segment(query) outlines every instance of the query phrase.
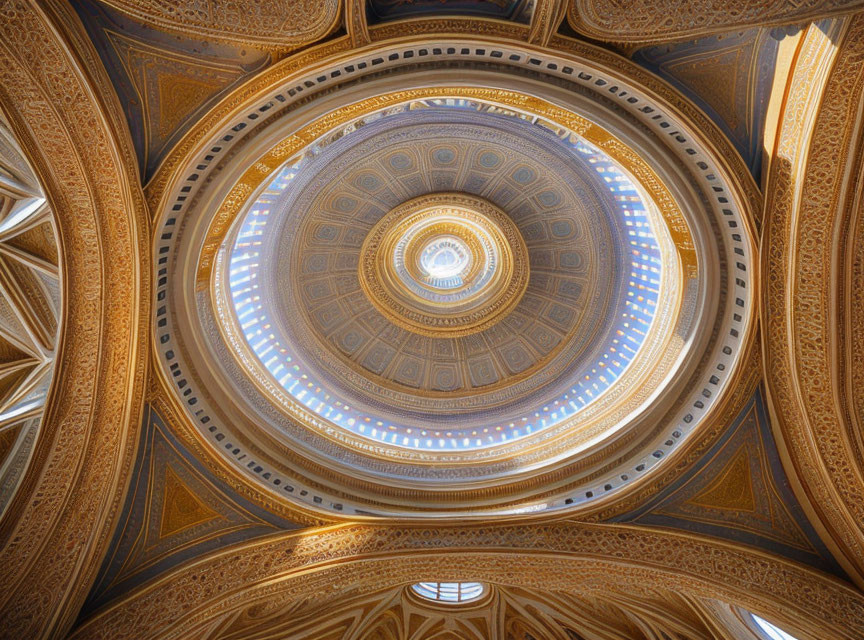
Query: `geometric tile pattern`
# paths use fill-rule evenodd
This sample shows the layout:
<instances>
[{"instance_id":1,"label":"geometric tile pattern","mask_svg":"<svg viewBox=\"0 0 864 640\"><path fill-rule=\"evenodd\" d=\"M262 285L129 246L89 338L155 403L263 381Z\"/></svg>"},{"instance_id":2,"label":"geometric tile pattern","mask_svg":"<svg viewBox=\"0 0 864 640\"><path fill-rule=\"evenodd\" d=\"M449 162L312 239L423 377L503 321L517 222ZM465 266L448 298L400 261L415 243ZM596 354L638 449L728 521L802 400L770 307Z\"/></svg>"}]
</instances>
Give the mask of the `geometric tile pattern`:
<instances>
[{"instance_id":1,"label":"geometric tile pattern","mask_svg":"<svg viewBox=\"0 0 864 640\"><path fill-rule=\"evenodd\" d=\"M271 54L250 46L237 47L170 34L142 24L94 0L77 0L74 5L111 79L126 115L131 135L138 157L142 180L146 184L166 154L179 140L188 127L205 113L222 95L271 62Z\"/></svg>"},{"instance_id":2,"label":"geometric tile pattern","mask_svg":"<svg viewBox=\"0 0 864 640\"><path fill-rule=\"evenodd\" d=\"M138 457L130 482L130 490L111 546L82 613L83 618L115 597L186 561L237 542L299 527L245 500L216 478L191 455L173 435L160 416L151 406L145 412Z\"/></svg>"},{"instance_id":3,"label":"geometric tile pattern","mask_svg":"<svg viewBox=\"0 0 864 640\"><path fill-rule=\"evenodd\" d=\"M681 478L638 510L619 517L615 521L685 530L748 544L807 564L842 577L843 573L810 524L791 490L776 449L760 389L754 396L719 442Z\"/></svg>"},{"instance_id":4,"label":"geometric tile pattern","mask_svg":"<svg viewBox=\"0 0 864 640\"><path fill-rule=\"evenodd\" d=\"M635 52L631 59L667 80L705 111L732 141L749 167L755 179L759 182L762 162L762 138L765 115L772 86L779 42L786 31L763 28L755 28L744 31L707 37L698 40L646 47Z\"/></svg>"}]
</instances>

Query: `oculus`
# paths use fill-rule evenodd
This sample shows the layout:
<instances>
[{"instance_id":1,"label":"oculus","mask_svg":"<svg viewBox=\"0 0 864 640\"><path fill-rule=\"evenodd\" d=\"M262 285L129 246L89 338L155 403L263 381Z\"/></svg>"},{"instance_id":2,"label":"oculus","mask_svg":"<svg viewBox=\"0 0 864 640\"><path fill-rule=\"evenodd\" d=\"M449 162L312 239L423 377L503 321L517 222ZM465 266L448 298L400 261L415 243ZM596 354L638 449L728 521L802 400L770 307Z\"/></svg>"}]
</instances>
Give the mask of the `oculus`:
<instances>
[{"instance_id":1,"label":"oculus","mask_svg":"<svg viewBox=\"0 0 864 640\"><path fill-rule=\"evenodd\" d=\"M358 274L360 285L370 302L391 322L414 333L444 339L472 334L489 328L517 305L525 292L529 278L529 260L526 246L519 231L506 214L490 203L470 194L453 193L422 196L402 204L382 218L368 234L362 248Z\"/></svg>"},{"instance_id":2,"label":"oculus","mask_svg":"<svg viewBox=\"0 0 864 640\"><path fill-rule=\"evenodd\" d=\"M438 234L423 247L419 260L419 265L424 274L424 279L433 289L449 289L464 286L466 272L471 263L471 257L465 244L461 242L456 235Z\"/></svg>"}]
</instances>

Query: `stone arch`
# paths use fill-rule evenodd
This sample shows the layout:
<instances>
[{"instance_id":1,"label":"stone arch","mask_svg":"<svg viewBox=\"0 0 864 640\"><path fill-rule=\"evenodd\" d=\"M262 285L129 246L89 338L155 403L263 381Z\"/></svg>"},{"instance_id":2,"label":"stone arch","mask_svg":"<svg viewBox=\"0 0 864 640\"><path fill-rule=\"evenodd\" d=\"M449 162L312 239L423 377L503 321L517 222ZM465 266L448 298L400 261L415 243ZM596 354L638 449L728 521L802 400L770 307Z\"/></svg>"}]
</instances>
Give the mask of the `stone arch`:
<instances>
[{"instance_id":1,"label":"stone arch","mask_svg":"<svg viewBox=\"0 0 864 640\"><path fill-rule=\"evenodd\" d=\"M225 550L179 569L97 614L78 629L75 638L204 638L215 640L212 630L231 618L252 618L243 613L254 609L254 617L261 620L337 602L420 580L477 580L504 586L578 593L650 588L669 589L692 598L717 600L752 611L785 626L801 640L817 640L830 632L834 638L852 640L864 633L864 596L839 580L776 557L704 538L620 525L592 525L562 522L554 524L502 527L376 528L358 525L340 526L283 535Z\"/></svg>"},{"instance_id":2,"label":"stone arch","mask_svg":"<svg viewBox=\"0 0 864 640\"><path fill-rule=\"evenodd\" d=\"M148 306L146 256L147 217L131 151L121 143L122 117L95 97L94 86L54 26L56 18L42 5L21 3L4 11L0 29L0 104L42 184L57 219L64 282L62 330L57 351L55 380L47 401L48 408L29 468L0 526L0 573L4 587L0 600L4 612L3 637L62 636L71 626L93 579L110 535L134 449L134 436L142 407ZM107 78L97 77L103 95L110 95ZM83 46L81 53L92 65L95 53Z\"/></svg>"}]
</instances>

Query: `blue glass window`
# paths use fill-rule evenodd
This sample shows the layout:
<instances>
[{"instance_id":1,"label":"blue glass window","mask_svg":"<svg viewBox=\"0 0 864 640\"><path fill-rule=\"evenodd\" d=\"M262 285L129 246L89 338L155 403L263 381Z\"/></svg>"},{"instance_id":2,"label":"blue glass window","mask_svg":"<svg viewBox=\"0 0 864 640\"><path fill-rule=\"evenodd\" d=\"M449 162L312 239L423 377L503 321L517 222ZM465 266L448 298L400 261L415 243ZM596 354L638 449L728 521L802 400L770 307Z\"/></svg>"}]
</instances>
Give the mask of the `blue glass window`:
<instances>
[{"instance_id":1,"label":"blue glass window","mask_svg":"<svg viewBox=\"0 0 864 640\"><path fill-rule=\"evenodd\" d=\"M485 584L477 582L422 582L414 584L411 588L416 594L425 599L437 602L452 603L461 603L476 600L483 596L486 591Z\"/></svg>"}]
</instances>

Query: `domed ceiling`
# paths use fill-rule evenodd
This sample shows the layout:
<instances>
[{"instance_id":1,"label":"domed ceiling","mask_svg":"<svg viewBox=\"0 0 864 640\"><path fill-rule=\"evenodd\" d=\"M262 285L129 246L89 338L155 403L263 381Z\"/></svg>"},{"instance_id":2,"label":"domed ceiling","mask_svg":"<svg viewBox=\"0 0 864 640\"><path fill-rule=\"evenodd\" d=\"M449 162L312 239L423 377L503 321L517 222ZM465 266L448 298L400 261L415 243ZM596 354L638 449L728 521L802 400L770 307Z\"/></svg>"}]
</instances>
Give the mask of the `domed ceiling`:
<instances>
[{"instance_id":1,"label":"domed ceiling","mask_svg":"<svg viewBox=\"0 0 864 640\"><path fill-rule=\"evenodd\" d=\"M862 505L858 387L861 252L862 74L864 0L741 10L741 0L701 8L640 0L601 10L601 0L243 0L211 0L195 10L162 0L25 0L0 17L0 307L0 513L1 637L297 638L760 638L791 633L802 640L864 637Z\"/></svg>"},{"instance_id":2,"label":"domed ceiling","mask_svg":"<svg viewBox=\"0 0 864 640\"><path fill-rule=\"evenodd\" d=\"M364 54L355 60L327 61L313 78L283 77L266 89L256 110L233 119L221 135L204 143L162 219L164 245L157 256L157 336L165 372L200 429L224 457L275 495L305 509L341 514L390 516L523 514L577 508L614 494L650 472L704 420L732 375L752 324L748 265L752 250L745 194L736 176L680 115L639 86L623 84L592 60L543 58L493 47L458 48L444 41ZM464 66L457 76L440 65Z\"/></svg>"},{"instance_id":3,"label":"domed ceiling","mask_svg":"<svg viewBox=\"0 0 864 640\"><path fill-rule=\"evenodd\" d=\"M644 197L616 162L579 136L491 104L462 99L441 98L407 103L342 128L280 170L239 221L218 262L216 284L230 291L230 302L216 303L220 319L278 384L285 401L299 403L346 431L377 443L434 452L487 449L570 423L626 373L652 331L656 308L671 308L679 291L677 279L664 274L664 262L675 264L674 245ZM662 234L667 252L665 260L656 236Z\"/></svg>"}]
</instances>

